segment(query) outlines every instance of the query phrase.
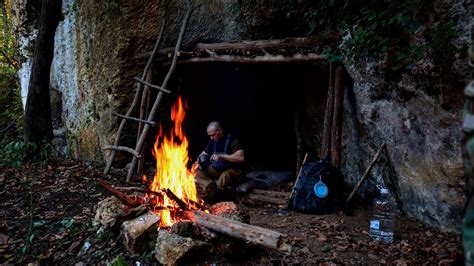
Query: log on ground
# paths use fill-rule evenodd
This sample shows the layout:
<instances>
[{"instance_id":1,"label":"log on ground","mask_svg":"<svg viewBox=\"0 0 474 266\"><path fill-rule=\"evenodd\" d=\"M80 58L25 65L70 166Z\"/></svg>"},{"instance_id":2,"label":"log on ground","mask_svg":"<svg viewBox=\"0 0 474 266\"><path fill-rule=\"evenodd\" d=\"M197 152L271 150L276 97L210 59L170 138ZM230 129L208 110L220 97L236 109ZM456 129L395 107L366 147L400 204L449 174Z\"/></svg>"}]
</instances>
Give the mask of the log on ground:
<instances>
[{"instance_id":1,"label":"log on ground","mask_svg":"<svg viewBox=\"0 0 474 266\"><path fill-rule=\"evenodd\" d=\"M184 213L188 218L197 224L203 226L220 233L255 244L287 253L291 253L291 246L286 241L286 235L268 229L239 222L215 215L206 213L199 211L188 211Z\"/></svg>"},{"instance_id":2,"label":"log on ground","mask_svg":"<svg viewBox=\"0 0 474 266\"><path fill-rule=\"evenodd\" d=\"M253 189L249 194L245 195L244 200L249 203L258 203L258 202L274 204L279 205L283 205L287 204L290 197L290 193L288 192L284 192L265 190L257 189Z\"/></svg>"}]
</instances>

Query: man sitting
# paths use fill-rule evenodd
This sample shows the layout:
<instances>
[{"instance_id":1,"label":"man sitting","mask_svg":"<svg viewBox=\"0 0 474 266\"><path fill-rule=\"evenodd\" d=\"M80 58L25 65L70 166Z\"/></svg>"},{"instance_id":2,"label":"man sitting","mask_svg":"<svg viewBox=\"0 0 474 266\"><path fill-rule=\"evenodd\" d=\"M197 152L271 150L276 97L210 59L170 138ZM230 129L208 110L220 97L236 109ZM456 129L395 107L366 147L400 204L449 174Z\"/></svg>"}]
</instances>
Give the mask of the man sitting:
<instances>
[{"instance_id":1,"label":"man sitting","mask_svg":"<svg viewBox=\"0 0 474 266\"><path fill-rule=\"evenodd\" d=\"M244 178L243 171L243 165L245 161L244 152L239 139L235 138L229 133L225 134L220 122L214 121L207 126L207 133L210 138L210 140L203 152L199 156L196 163L199 164L195 179L198 189L204 193L204 197L209 200L217 193L225 190L242 182Z\"/></svg>"}]
</instances>

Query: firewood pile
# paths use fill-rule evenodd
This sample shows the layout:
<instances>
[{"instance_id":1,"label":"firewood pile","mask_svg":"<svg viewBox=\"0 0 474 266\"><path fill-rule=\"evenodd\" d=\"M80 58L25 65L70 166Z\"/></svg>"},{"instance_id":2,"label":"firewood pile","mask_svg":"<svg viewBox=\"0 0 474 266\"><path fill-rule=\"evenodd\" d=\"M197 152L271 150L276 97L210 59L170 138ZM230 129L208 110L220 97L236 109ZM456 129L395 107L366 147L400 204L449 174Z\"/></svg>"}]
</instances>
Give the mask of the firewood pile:
<instances>
[{"instance_id":1,"label":"firewood pile","mask_svg":"<svg viewBox=\"0 0 474 266\"><path fill-rule=\"evenodd\" d=\"M278 232L249 224L249 216L239 210L233 202L221 202L210 206L202 202L186 202L173 195L174 193L168 190L161 193L153 193L153 198L157 200L165 195L172 200L167 205L157 209L150 199L150 192L139 188L116 188L104 181L98 181L101 186L114 195L98 203L95 219L96 224L102 226L105 230L109 230L118 234L125 247L130 253L139 254L145 251L154 250L155 257L160 264L173 265L180 263L205 261L212 256L230 257L243 256L249 250L258 247L276 250L287 254L291 253L291 246L287 243L286 236ZM174 218L172 224L164 223L159 211L163 209L168 209Z\"/></svg>"}]
</instances>

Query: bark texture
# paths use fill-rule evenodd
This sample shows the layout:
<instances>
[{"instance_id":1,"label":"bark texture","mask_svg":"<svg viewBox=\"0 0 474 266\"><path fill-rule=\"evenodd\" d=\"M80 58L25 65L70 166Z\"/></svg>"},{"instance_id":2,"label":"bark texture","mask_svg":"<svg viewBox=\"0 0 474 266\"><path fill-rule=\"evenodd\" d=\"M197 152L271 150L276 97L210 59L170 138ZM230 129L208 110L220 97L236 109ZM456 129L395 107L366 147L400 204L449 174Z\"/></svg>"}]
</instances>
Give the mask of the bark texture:
<instances>
[{"instance_id":1,"label":"bark texture","mask_svg":"<svg viewBox=\"0 0 474 266\"><path fill-rule=\"evenodd\" d=\"M51 113L50 94L50 71L54 50L54 38L55 32L61 18L61 12L62 0L42 0L41 16L39 22L39 31L36 43L30 78L28 94L25 110L25 123L24 130L26 142L34 142L37 146L35 153L37 153L42 143L51 141L53 137Z\"/></svg>"}]
</instances>

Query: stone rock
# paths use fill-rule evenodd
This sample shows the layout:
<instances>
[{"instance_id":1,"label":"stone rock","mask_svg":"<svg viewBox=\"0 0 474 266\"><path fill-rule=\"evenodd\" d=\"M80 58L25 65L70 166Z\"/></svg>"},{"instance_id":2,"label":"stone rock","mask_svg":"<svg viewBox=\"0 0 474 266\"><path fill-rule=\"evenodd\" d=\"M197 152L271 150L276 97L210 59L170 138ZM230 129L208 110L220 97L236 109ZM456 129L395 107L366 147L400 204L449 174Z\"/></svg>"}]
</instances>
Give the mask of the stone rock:
<instances>
[{"instance_id":1,"label":"stone rock","mask_svg":"<svg viewBox=\"0 0 474 266\"><path fill-rule=\"evenodd\" d=\"M243 212L237 208L236 204L232 202L220 202L213 205L209 208L210 213L213 214L237 221L248 224L250 221L250 217L248 213Z\"/></svg>"},{"instance_id":2,"label":"stone rock","mask_svg":"<svg viewBox=\"0 0 474 266\"><path fill-rule=\"evenodd\" d=\"M121 203L119 199L118 200L115 196L111 196L99 202L97 206L96 214L94 220L94 224L97 225L101 224L102 225L106 227L109 227L114 221L114 217L122 212L126 207L125 205Z\"/></svg>"},{"instance_id":3,"label":"stone rock","mask_svg":"<svg viewBox=\"0 0 474 266\"><path fill-rule=\"evenodd\" d=\"M192 238L182 237L176 234L170 233L163 229L159 231L155 248L155 255L158 262L164 265L175 265L188 262L198 262L195 260L203 260L211 253L213 249L211 245L205 242L191 239Z\"/></svg>"},{"instance_id":4,"label":"stone rock","mask_svg":"<svg viewBox=\"0 0 474 266\"><path fill-rule=\"evenodd\" d=\"M460 229L463 205L465 201L462 183L463 172L460 147L461 122L457 114L446 110L436 103L436 99L416 88L417 84L414 80L403 80L389 89L386 81L376 73L349 67L350 74L354 81L354 92L359 123L363 126L359 134L347 134L343 149L346 162L342 169L348 183L355 184L362 175L364 167L368 165L373 155L382 141L387 144L387 156L382 156L382 160L375 166L372 172L373 181L377 184L390 187L403 204L402 209L408 214L433 226L449 231L456 231ZM376 188L373 184L366 183L361 190L363 196ZM345 132L351 132L350 122L346 120ZM393 90L388 92L383 90Z\"/></svg>"},{"instance_id":5,"label":"stone rock","mask_svg":"<svg viewBox=\"0 0 474 266\"><path fill-rule=\"evenodd\" d=\"M156 237L158 228L158 223L160 220L160 216L150 211L138 217L123 223L121 229L121 234L124 240L124 244L128 251L132 253L136 253L140 252L146 248L149 244Z\"/></svg>"},{"instance_id":6,"label":"stone rock","mask_svg":"<svg viewBox=\"0 0 474 266\"><path fill-rule=\"evenodd\" d=\"M50 92L51 112L51 117L52 121L53 129L59 129L62 125L62 93L54 88L50 88Z\"/></svg>"},{"instance_id":7,"label":"stone rock","mask_svg":"<svg viewBox=\"0 0 474 266\"><path fill-rule=\"evenodd\" d=\"M171 228L171 232L180 236L185 237L189 237L195 239L204 241L210 243L215 243L219 238L218 234L204 227L198 225L193 222L189 221L181 221L173 224Z\"/></svg>"},{"instance_id":8,"label":"stone rock","mask_svg":"<svg viewBox=\"0 0 474 266\"><path fill-rule=\"evenodd\" d=\"M214 243L219 239L219 235L215 232L207 228L202 226L198 226L200 239L206 242L210 243Z\"/></svg>"},{"instance_id":9,"label":"stone rock","mask_svg":"<svg viewBox=\"0 0 474 266\"><path fill-rule=\"evenodd\" d=\"M221 235L218 242L215 244L216 248L219 252L219 254L226 257L230 259L236 260L244 258L249 256L250 249L256 250L261 248L257 246L250 245L244 241L229 237Z\"/></svg>"},{"instance_id":10,"label":"stone rock","mask_svg":"<svg viewBox=\"0 0 474 266\"><path fill-rule=\"evenodd\" d=\"M173 224L171 228L171 232L180 236L185 237L189 237L195 239L199 237L199 230L198 226L194 223L190 221L181 221Z\"/></svg>"}]
</instances>

